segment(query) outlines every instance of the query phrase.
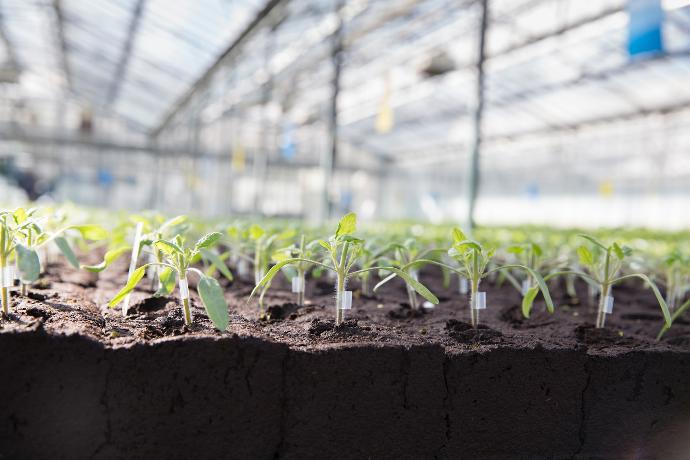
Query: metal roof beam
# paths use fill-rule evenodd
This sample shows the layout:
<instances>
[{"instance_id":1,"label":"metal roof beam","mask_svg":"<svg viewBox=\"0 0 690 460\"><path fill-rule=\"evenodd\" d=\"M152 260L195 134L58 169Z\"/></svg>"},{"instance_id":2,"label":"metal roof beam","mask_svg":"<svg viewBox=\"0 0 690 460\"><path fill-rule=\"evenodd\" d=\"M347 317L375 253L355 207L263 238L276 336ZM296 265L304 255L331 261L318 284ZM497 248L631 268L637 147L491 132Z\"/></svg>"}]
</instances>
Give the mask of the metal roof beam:
<instances>
[{"instance_id":1,"label":"metal roof beam","mask_svg":"<svg viewBox=\"0 0 690 460\"><path fill-rule=\"evenodd\" d=\"M106 100L108 105L112 105L119 93L121 87L126 75L128 66L131 58L132 52L143 11L145 0L138 0L133 10L131 20L129 24L126 40L123 46L122 53L109 88Z\"/></svg>"},{"instance_id":2,"label":"metal roof beam","mask_svg":"<svg viewBox=\"0 0 690 460\"><path fill-rule=\"evenodd\" d=\"M266 4L240 34L180 99L176 101L155 129L152 130L151 135L155 137L169 124L177 112L190 101L195 93L209 83L217 69L221 67L224 61L241 50L249 39L254 33L264 22L268 16L280 7L287 4L290 0L269 0Z\"/></svg>"},{"instance_id":3,"label":"metal roof beam","mask_svg":"<svg viewBox=\"0 0 690 460\"><path fill-rule=\"evenodd\" d=\"M72 82L72 78L67 55L67 49L66 38L64 30L65 19L62 4L62 0L53 0L53 6L55 17L55 28L56 42L59 48L60 61L65 80L68 90L73 90Z\"/></svg>"}]
</instances>

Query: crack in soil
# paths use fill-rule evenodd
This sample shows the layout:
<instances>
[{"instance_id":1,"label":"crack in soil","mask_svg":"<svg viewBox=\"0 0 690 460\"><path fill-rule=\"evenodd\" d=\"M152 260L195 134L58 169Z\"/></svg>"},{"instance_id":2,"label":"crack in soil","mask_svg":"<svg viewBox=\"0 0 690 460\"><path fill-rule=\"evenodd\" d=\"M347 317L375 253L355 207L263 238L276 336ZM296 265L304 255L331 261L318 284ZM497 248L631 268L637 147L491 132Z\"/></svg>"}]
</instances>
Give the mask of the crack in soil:
<instances>
[{"instance_id":1,"label":"crack in soil","mask_svg":"<svg viewBox=\"0 0 690 460\"><path fill-rule=\"evenodd\" d=\"M589 365L587 350L585 346L585 360L583 368L587 378L584 386L581 392L580 421L578 436L580 444L572 456L574 457L581 453L585 443L586 433L586 421L587 411L585 403L585 398L591 382L591 373Z\"/></svg>"}]
</instances>

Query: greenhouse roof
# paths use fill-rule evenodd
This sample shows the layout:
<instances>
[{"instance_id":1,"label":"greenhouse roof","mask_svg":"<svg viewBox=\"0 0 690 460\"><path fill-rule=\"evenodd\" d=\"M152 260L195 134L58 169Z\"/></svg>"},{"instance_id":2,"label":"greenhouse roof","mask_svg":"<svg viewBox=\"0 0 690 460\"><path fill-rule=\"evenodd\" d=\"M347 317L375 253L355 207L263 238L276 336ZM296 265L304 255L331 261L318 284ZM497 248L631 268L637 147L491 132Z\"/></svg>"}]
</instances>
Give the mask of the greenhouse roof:
<instances>
[{"instance_id":1,"label":"greenhouse roof","mask_svg":"<svg viewBox=\"0 0 690 460\"><path fill-rule=\"evenodd\" d=\"M234 39L252 19L263 0L200 0L196 1L180 0L3 0L0 4L2 16L3 53L10 51L15 65L21 70L21 84L31 97L58 92L63 86L75 97L87 103L96 111L112 112L127 120L134 127L149 129L159 121L166 109L214 62L230 41Z\"/></svg>"},{"instance_id":2,"label":"greenhouse roof","mask_svg":"<svg viewBox=\"0 0 690 460\"><path fill-rule=\"evenodd\" d=\"M342 41L345 49L339 106L342 137L369 151L389 153L403 159L406 152L439 151L469 142L471 112L475 102L475 68L480 9L477 1L437 0L351 0L339 11L337 0L88 0L2 0L2 28L4 67L21 69L20 82L28 96L56 94L62 88L97 111L113 112L144 132L156 132L201 100L204 119L222 116L239 105L260 105L268 90L282 102L282 113L299 125L325 117L332 92L331 52L340 19L344 21ZM485 134L488 140L504 141L528 134L566 131L585 125L643 114L668 112L690 105L690 1L664 0L664 53L645 60L631 59L627 52L628 20L625 0L492 0L487 49ZM268 5L280 10L280 20L269 24L257 23L256 32L237 49L232 64L210 75L208 70L214 66ZM386 133L375 129L384 104L394 113L393 127ZM434 57L447 65L437 76L422 71Z\"/></svg>"}]
</instances>

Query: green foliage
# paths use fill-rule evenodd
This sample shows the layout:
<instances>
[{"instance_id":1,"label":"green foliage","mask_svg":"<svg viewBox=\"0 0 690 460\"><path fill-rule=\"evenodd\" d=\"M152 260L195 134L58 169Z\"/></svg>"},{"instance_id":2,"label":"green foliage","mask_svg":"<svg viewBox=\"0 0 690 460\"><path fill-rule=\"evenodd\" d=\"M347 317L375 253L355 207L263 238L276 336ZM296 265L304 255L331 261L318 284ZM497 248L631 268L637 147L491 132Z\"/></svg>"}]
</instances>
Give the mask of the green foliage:
<instances>
[{"instance_id":1,"label":"green foliage","mask_svg":"<svg viewBox=\"0 0 690 460\"><path fill-rule=\"evenodd\" d=\"M184 245L184 237L179 234L170 240L156 240L152 242L152 246L159 250L162 255L162 261L148 263L136 269L124 286L109 303L109 307L114 307L124 300L126 296L134 290L137 285L143 278L147 267L155 265L161 267L159 274L159 288L155 295L166 295L172 292L175 280L186 280L189 272L197 274L200 279L197 289L206 312L216 328L222 331L226 329L228 324L228 316L227 305L222 290L215 279L208 276L199 270L191 266L202 250L209 248L218 242L222 236L219 232L211 232L199 238L193 246L189 247ZM187 299L183 298L183 311L185 320L188 325L191 318L190 306Z\"/></svg>"}]
</instances>

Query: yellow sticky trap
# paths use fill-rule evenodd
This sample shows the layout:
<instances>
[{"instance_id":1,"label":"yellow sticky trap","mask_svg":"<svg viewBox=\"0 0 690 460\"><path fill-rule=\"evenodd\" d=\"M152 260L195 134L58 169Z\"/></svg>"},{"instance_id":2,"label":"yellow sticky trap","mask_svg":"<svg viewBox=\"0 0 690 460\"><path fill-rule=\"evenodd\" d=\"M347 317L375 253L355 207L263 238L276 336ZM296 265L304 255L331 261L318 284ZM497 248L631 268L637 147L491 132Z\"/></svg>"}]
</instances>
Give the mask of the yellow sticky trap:
<instances>
[{"instance_id":1,"label":"yellow sticky trap","mask_svg":"<svg viewBox=\"0 0 690 460\"><path fill-rule=\"evenodd\" d=\"M612 182L610 181L604 181L599 184L599 186L598 191L601 196L607 198L612 197L614 194L614 186Z\"/></svg>"},{"instance_id":2,"label":"yellow sticky trap","mask_svg":"<svg viewBox=\"0 0 690 460\"><path fill-rule=\"evenodd\" d=\"M384 93L377 116L375 128L378 133L383 134L390 132L392 130L394 123L394 117L392 108L390 104L391 90L391 81L390 74L386 76Z\"/></svg>"},{"instance_id":3,"label":"yellow sticky trap","mask_svg":"<svg viewBox=\"0 0 690 460\"><path fill-rule=\"evenodd\" d=\"M246 156L244 148L240 144L236 144L233 150L232 155L232 160L231 167L233 171L238 172L243 171L245 168L246 160Z\"/></svg>"},{"instance_id":4,"label":"yellow sticky trap","mask_svg":"<svg viewBox=\"0 0 690 460\"><path fill-rule=\"evenodd\" d=\"M377 118L376 123L376 129L377 133L383 134L387 133L391 131L393 127L393 113L391 108L387 101L384 101L381 105Z\"/></svg>"}]
</instances>

